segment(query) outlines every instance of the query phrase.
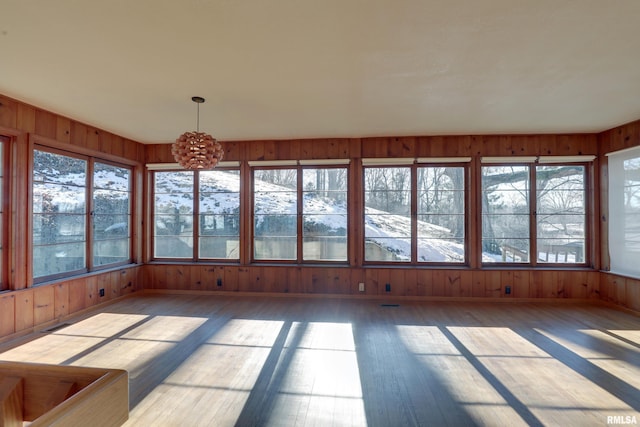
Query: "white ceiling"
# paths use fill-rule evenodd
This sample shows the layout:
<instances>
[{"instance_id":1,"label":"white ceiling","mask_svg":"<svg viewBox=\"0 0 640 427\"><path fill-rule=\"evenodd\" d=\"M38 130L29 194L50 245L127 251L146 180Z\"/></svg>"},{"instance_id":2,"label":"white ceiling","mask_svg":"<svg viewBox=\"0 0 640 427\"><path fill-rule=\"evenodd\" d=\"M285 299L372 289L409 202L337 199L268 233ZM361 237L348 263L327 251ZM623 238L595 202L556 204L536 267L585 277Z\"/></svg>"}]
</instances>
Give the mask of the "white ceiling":
<instances>
[{"instance_id":1,"label":"white ceiling","mask_svg":"<svg viewBox=\"0 0 640 427\"><path fill-rule=\"evenodd\" d=\"M595 132L640 118L640 0L151 0L0 0L0 93L144 143L170 143L182 132L196 128L196 106L190 99L195 95L208 99L200 108L200 129L222 140L465 134Z\"/></svg>"}]
</instances>

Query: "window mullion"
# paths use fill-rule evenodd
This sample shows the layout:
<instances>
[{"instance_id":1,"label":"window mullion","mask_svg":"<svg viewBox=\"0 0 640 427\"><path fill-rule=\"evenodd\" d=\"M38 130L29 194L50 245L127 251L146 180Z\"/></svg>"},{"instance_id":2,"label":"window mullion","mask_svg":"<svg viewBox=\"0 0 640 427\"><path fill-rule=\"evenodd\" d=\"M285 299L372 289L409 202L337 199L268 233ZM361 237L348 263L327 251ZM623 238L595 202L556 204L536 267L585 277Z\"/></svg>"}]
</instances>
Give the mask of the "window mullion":
<instances>
[{"instance_id":1,"label":"window mullion","mask_svg":"<svg viewBox=\"0 0 640 427\"><path fill-rule=\"evenodd\" d=\"M200 204L200 175L199 171L194 171L194 187L193 189L194 193L193 198L194 202L193 211L193 249L193 261L198 261L200 258L200 249L199 240L201 231Z\"/></svg>"},{"instance_id":2,"label":"window mullion","mask_svg":"<svg viewBox=\"0 0 640 427\"><path fill-rule=\"evenodd\" d=\"M411 186L410 190L411 204L411 216L410 214L411 222L411 262L416 264L418 257L417 258L418 247L417 237L418 233L418 227L417 223L418 217L418 206L417 193L418 189L417 180L417 167L414 163L411 168Z\"/></svg>"},{"instance_id":3,"label":"window mullion","mask_svg":"<svg viewBox=\"0 0 640 427\"><path fill-rule=\"evenodd\" d=\"M86 246L85 251L86 255L86 267L88 271L92 271L94 267L93 256L94 226L95 228L94 213L94 202L93 198L94 184L94 160L87 160L87 171L85 191L85 200L86 206L85 219L86 237Z\"/></svg>"},{"instance_id":4,"label":"window mullion","mask_svg":"<svg viewBox=\"0 0 640 427\"><path fill-rule=\"evenodd\" d=\"M303 244L303 225L304 211L303 188L303 171L301 167L297 167L297 172L297 239L297 249L296 258L298 263L301 263L303 260L303 255L304 251Z\"/></svg>"},{"instance_id":5,"label":"window mullion","mask_svg":"<svg viewBox=\"0 0 640 427\"><path fill-rule=\"evenodd\" d=\"M529 204L530 208L530 232L529 230L530 237L529 241L530 251L530 257L529 261L532 266L537 265L538 253L538 246L537 242L538 238L537 227L538 229L537 220L538 201L537 188L537 171L536 166L529 166L530 172Z\"/></svg>"}]
</instances>

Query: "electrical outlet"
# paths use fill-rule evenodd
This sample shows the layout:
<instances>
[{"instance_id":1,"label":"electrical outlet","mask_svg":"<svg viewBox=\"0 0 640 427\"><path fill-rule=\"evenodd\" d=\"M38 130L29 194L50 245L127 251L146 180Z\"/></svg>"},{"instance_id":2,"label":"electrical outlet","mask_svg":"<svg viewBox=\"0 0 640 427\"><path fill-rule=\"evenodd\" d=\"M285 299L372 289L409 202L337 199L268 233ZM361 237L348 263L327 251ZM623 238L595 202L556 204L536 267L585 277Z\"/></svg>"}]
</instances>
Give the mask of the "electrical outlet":
<instances>
[{"instance_id":1,"label":"electrical outlet","mask_svg":"<svg viewBox=\"0 0 640 427\"><path fill-rule=\"evenodd\" d=\"M360 282L358 286L359 292L364 292L365 290L365 284L364 282Z\"/></svg>"},{"instance_id":2,"label":"electrical outlet","mask_svg":"<svg viewBox=\"0 0 640 427\"><path fill-rule=\"evenodd\" d=\"M385 291L387 292L391 292L391 286L388 282L385 286Z\"/></svg>"},{"instance_id":3,"label":"electrical outlet","mask_svg":"<svg viewBox=\"0 0 640 427\"><path fill-rule=\"evenodd\" d=\"M106 289L103 288L99 289L99 295L100 297L104 297L105 295L105 290Z\"/></svg>"},{"instance_id":4,"label":"electrical outlet","mask_svg":"<svg viewBox=\"0 0 640 427\"><path fill-rule=\"evenodd\" d=\"M505 286L505 294L507 295L511 294L511 286Z\"/></svg>"}]
</instances>

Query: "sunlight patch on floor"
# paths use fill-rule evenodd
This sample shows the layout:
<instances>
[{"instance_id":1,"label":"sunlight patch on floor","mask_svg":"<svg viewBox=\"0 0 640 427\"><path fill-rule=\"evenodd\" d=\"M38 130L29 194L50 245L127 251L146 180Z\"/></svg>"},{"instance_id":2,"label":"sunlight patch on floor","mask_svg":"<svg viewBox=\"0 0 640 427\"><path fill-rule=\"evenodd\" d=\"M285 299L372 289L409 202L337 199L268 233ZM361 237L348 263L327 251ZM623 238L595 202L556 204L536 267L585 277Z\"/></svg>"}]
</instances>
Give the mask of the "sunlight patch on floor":
<instances>
[{"instance_id":1,"label":"sunlight patch on floor","mask_svg":"<svg viewBox=\"0 0 640 427\"><path fill-rule=\"evenodd\" d=\"M285 425L367 426L357 357L351 323L337 323L311 322L306 324L294 323L289 334L280 362L287 359L289 363L281 368L286 370L279 388L273 411L268 425L278 425L286 419Z\"/></svg>"},{"instance_id":2,"label":"sunlight patch on floor","mask_svg":"<svg viewBox=\"0 0 640 427\"><path fill-rule=\"evenodd\" d=\"M100 313L80 321L69 325L50 333L46 333L20 346L0 354L0 360L15 361L27 361L35 363L62 364L75 360L76 356L90 349L94 348L132 326L147 319L146 315Z\"/></svg>"},{"instance_id":3,"label":"sunlight patch on floor","mask_svg":"<svg viewBox=\"0 0 640 427\"><path fill-rule=\"evenodd\" d=\"M596 415L597 411L607 410L613 412L628 409L625 403L601 388L589 379L566 367L563 363L524 337L507 327L447 327L451 332L490 373L513 397L544 424L555 425L588 425L603 422L600 415ZM601 397L597 402L592 399L595 394Z\"/></svg>"},{"instance_id":4,"label":"sunlight patch on floor","mask_svg":"<svg viewBox=\"0 0 640 427\"><path fill-rule=\"evenodd\" d=\"M612 334L616 335L633 343L640 347L640 330L636 330L630 329L632 330L607 330Z\"/></svg>"},{"instance_id":5,"label":"sunlight patch on floor","mask_svg":"<svg viewBox=\"0 0 640 427\"><path fill-rule=\"evenodd\" d=\"M130 381L136 380L148 367L156 359L162 356L177 346L190 334L205 322L208 318L177 316L152 316L146 321L131 329L92 352L77 359L73 364L79 366L100 366L119 369L126 369L129 373Z\"/></svg>"},{"instance_id":6,"label":"sunlight patch on floor","mask_svg":"<svg viewBox=\"0 0 640 427\"><path fill-rule=\"evenodd\" d=\"M90 317L77 322L56 331L55 334L66 335L85 336L109 338L119 334L131 327L144 321L150 317L149 315L133 314L124 314L103 312L105 313L99 313Z\"/></svg>"},{"instance_id":7,"label":"sunlight patch on floor","mask_svg":"<svg viewBox=\"0 0 640 427\"><path fill-rule=\"evenodd\" d=\"M474 367L437 326L430 326L396 325L399 337L408 350L423 364L425 369L437 378L441 386L445 387L451 395L465 410L469 415L481 425L495 425L526 426L527 424L487 380Z\"/></svg>"},{"instance_id":8,"label":"sunlight patch on floor","mask_svg":"<svg viewBox=\"0 0 640 427\"><path fill-rule=\"evenodd\" d=\"M591 329L578 330L570 335L565 332L557 334L547 330L535 329L540 333L612 375L640 390L640 367L637 362L640 358L640 348L616 338L602 331ZM638 355L632 360L625 360L625 356L634 353Z\"/></svg>"},{"instance_id":9,"label":"sunlight patch on floor","mask_svg":"<svg viewBox=\"0 0 640 427\"><path fill-rule=\"evenodd\" d=\"M275 321L232 319L223 326L200 346L138 405L131 412L131 425L181 425L182 420L172 408L190 406L194 412L205 415L207 419L201 419L202 425L233 425L239 416L262 370L283 322ZM216 402L215 411L211 410L211 402Z\"/></svg>"},{"instance_id":10,"label":"sunlight patch on floor","mask_svg":"<svg viewBox=\"0 0 640 427\"><path fill-rule=\"evenodd\" d=\"M104 341L104 338L95 338L83 336L79 337L65 336L64 337L53 334L48 334L0 354L0 360L11 361L53 364L62 364L66 361L74 357L78 354L99 344Z\"/></svg>"},{"instance_id":11,"label":"sunlight patch on floor","mask_svg":"<svg viewBox=\"0 0 640 427\"><path fill-rule=\"evenodd\" d=\"M153 316L150 320L123 335L122 339L155 341L168 342L180 342L208 320L208 317L167 316Z\"/></svg>"}]
</instances>

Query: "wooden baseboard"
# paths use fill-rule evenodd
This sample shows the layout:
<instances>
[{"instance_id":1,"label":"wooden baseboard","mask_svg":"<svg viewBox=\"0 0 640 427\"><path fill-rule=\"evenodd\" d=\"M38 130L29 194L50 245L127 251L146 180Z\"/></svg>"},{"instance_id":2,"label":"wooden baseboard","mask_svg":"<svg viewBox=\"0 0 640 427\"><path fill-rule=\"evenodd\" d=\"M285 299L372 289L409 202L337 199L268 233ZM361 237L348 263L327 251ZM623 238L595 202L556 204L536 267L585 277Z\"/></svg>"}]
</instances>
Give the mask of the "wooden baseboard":
<instances>
[{"instance_id":1,"label":"wooden baseboard","mask_svg":"<svg viewBox=\"0 0 640 427\"><path fill-rule=\"evenodd\" d=\"M456 297L434 296L406 296L359 294L322 294L298 293L253 292L190 290L152 289L145 289L137 294L196 295L228 296L245 297L293 298L312 299L339 299L362 300L389 301L424 302L474 302L485 303L489 302L494 303L533 303L537 302L567 304L581 304L590 303L597 304L604 301L594 298L527 298L505 297Z\"/></svg>"}]
</instances>

